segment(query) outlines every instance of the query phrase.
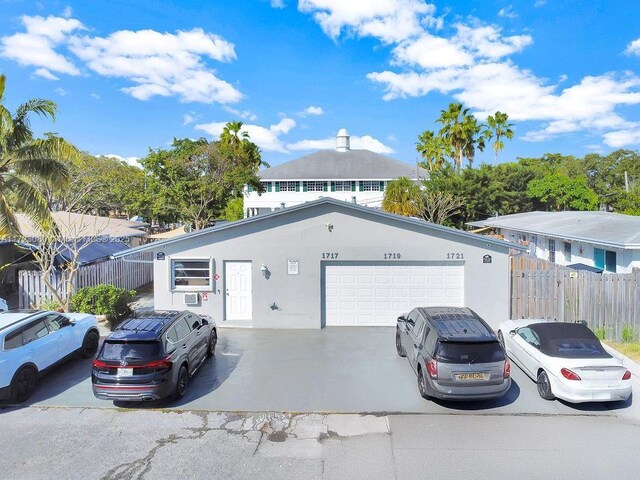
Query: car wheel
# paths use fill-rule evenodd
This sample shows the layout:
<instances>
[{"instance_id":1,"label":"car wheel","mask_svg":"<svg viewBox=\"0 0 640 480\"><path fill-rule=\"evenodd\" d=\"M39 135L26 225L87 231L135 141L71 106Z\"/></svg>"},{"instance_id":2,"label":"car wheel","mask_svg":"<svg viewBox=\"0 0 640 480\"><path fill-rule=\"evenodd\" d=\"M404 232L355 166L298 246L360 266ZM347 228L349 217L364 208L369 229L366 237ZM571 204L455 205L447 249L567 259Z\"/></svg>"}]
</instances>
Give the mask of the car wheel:
<instances>
[{"instance_id":1,"label":"car wheel","mask_svg":"<svg viewBox=\"0 0 640 480\"><path fill-rule=\"evenodd\" d=\"M397 354L401 357L406 357L406 353L403 348L401 342L400 333L398 330L396 333L396 346Z\"/></svg>"},{"instance_id":2,"label":"car wheel","mask_svg":"<svg viewBox=\"0 0 640 480\"><path fill-rule=\"evenodd\" d=\"M174 395L174 399L178 400L184 397L185 393L186 393L187 387L189 381L189 377L187 368L183 365L180 369L176 386L176 389Z\"/></svg>"},{"instance_id":3,"label":"car wheel","mask_svg":"<svg viewBox=\"0 0 640 480\"><path fill-rule=\"evenodd\" d=\"M96 353L98 349L99 343L99 337L98 333L94 331L90 331L84 337L82 345L80 349L80 356L83 358L89 358L93 357Z\"/></svg>"},{"instance_id":4,"label":"car wheel","mask_svg":"<svg viewBox=\"0 0 640 480\"><path fill-rule=\"evenodd\" d=\"M502 346L504 349L505 347L504 338L502 332L503 331L498 331L497 335L499 342Z\"/></svg>"},{"instance_id":5,"label":"car wheel","mask_svg":"<svg viewBox=\"0 0 640 480\"><path fill-rule=\"evenodd\" d=\"M214 355L217 342L217 334L215 330L212 330L209 340L208 346L207 349L207 357L210 357Z\"/></svg>"},{"instance_id":6,"label":"car wheel","mask_svg":"<svg viewBox=\"0 0 640 480\"><path fill-rule=\"evenodd\" d=\"M15 374L11 384L10 403L21 403L27 400L32 394L35 389L37 378L37 371L32 367L23 367Z\"/></svg>"},{"instance_id":7,"label":"car wheel","mask_svg":"<svg viewBox=\"0 0 640 480\"><path fill-rule=\"evenodd\" d=\"M417 374L418 390L421 396L425 399L430 399L430 397L427 391L426 380L423 374L421 369L419 367Z\"/></svg>"},{"instance_id":8,"label":"car wheel","mask_svg":"<svg viewBox=\"0 0 640 480\"><path fill-rule=\"evenodd\" d=\"M553 400L555 397L552 392L551 385L549 380L548 375L543 369L538 375L537 380L537 387L540 397L546 400Z\"/></svg>"}]
</instances>

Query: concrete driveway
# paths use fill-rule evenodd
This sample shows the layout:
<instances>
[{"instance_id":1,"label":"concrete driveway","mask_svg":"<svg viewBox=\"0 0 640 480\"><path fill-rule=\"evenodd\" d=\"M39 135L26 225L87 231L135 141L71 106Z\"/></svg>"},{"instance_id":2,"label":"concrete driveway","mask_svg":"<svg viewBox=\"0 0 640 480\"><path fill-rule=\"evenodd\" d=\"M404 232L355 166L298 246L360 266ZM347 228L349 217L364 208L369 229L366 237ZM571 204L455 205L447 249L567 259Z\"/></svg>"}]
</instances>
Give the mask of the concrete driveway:
<instances>
[{"instance_id":1,"label":"concrete driveway","mask_svg":"<svg viewBox=\"0 0 640 480\"><path fill-rule=\"evenodd\" d=\"M319 330L256 330L222 329L215 357L205 363L192 380L185 398L178 403L166 401L117 405L138 408L169 408L256 412L271 411L279 412L424 413L451 414L464 413L569 415L574 414L615 415L640 419L640 411L631 400L623 403L570 405L559 401L544 401L538 396L535 384L515 366L512 367L513 386L506 396L495 401L460 403L423 400L417 392L416 377L406 359L398 357L395 351L393 328L336 327ZM80 407L113 407L113 403L95 399L92 394L90 380L91 361L73 360L43 378L29 404L36 405Z\"/></svg>"}]
</instances>

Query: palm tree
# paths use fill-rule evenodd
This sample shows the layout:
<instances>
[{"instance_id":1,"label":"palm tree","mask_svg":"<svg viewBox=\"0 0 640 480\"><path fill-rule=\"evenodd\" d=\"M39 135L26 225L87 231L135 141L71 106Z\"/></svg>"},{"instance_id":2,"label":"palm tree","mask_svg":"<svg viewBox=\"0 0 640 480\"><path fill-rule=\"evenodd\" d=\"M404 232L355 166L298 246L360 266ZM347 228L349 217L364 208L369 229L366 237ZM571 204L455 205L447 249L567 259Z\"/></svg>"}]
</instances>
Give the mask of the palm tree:
<instances>
[{"instance_id":1,"label":"palm tree","mask_svg":"<svg viewBox=\"0 0 640 480\"><path fill-rule=\"evenodd\" d=\"M476 143L478 142L477 148L482 151L484 147L484 142L480 139L476 140L476 135L480 134L480 128L474 116L469 114L469 109L463 107L463 103L451 103L447 110L442 110L437 122L443 125L439 133L442 136L446 139L453 149L453 155L456 173L460 173L463 158L468 158L471 164L475 155Z\"/></svg>"},{"instance_id":2,"label":"palm tree","mask_svg":"<svg viewBox=\"0 0 640 480\"><path fill-rule=\"evenodd\" d=\"M495 161L497 162L499 151L504 149L505 146L502 140L503 137L510 140L514 137L515 133L511 128L514 124L508 123L508 114L497 111L494 116L488 116L487 123L488 128L485 133L488 141L495 135L495 139L493 146L495 157Z\"/></svg>"},{"instance_id":3,"label":"palm tree","mask_svg":"<svg viewBox=\"0 0 640 480\"><path fill-rule=\"evenodd\" d=\"M431 172L442 168L446 160L446 157L452 157L453 155L451 145L446 141L444 137L437 135L432 131L425 130L422 134L419 135L416 145L416 151L420 154L424 161L419 164Z\"/></svg>"},{"instance_id":4,"label":"palm tree","mask_svg":"<svg viewBox=\"0 0 640 480\"><path fill-rule=\"evenodd\" d=\"M34 184L33 180L42 180L52 184L65 182L68 177L68 171L63 159L76 158L79 154L78 150L62 138L48 133L44 139L35 139L31 128L29 116L33 114L54 120L57 107L53 101L40 99L31 99L16 108L14 115L4 106L6 75L0 75L0 238L11 236L19 236L20 232L15 213L22 212L26 214L42 227L52 226L49 207L45 198Z\"/></svg>"},{"instance_id":5,"label":"palm tree","mask_svg":"<svg viewBox=\"0 0 640 480\"><path fill-rule=\"evenodd\" d=\"M384 194L382 205L382 209L387 212L407 216L420 216L423 210L422 199L422 193L419 186L409 178L404 177L399 178L388 182Z\"/></svg>"}]
</instances>

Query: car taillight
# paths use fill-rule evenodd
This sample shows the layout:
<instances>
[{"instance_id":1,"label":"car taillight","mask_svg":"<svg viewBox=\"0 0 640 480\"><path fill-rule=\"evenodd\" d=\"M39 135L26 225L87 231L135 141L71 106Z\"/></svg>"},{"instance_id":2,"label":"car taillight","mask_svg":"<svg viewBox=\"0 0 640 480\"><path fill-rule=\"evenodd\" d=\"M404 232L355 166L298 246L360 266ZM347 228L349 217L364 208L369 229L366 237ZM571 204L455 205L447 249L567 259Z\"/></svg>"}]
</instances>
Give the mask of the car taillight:
<instances>
[{"instance_id":1,"label":"car taillight","mask_svg":"<svg viewBox=\"0 0 640 480\"><path fill-rule=\"evenodd\" d=\"M95 359L93 361L93 367L96 368L106 368L108 367L106 363L102 361Z\"/></svg>"},{"instance_id":2,"label":"car taillight","mask_svg":"<svg viewBox=\"0 0 640 480\"><path fill-rule=\"evenodd\" d=\"M431 360L427 361L426 364L427 372L432 379L436 379L438 375L438 369L436 360Z\"/></svg>"},{"instance_id":3,"label":"car taillight","mask_svg":"<svg viewBox=\"0 0 640 480\"><path fill-rule=\"evenodd\" d=\"M160 369L169 369L172 367L172 363L170 360L170 356L163 358L163 359L145 363L145 364L133 366L131 367L137 368Z\"/></svg>"},{"instance_id":4,"label":"car taillight","mask_svg":"<svg viewBox=\"0 0 640 480\"><path fill-rule=\"evenodd\" d=\"M631 373L628 369L623 376L622 379L623 380L630 380L631 378Z\"/></svg>"},{"instance_id":5,"label":"car taillight","mask_svg":"<svg viewBox=\"0 0 640 480\"><path fill-rule=\"evenodd\" d=\"M580 376L577 375L577 374L570 370L565 368L561 368L561 373L566 379L571 380L577 381L581 380Z\"/></svg>"},{"instance_id":6,"label":"car taillight","mask_svg":"<svg viewBox=\"0 0 640 480\"><path fill-rule=\"evenodd\" d=\"M503 378L506 379L510 377L510 369L511 367L510 362L508 358L506 358L505 361L503 374Z\"/></svg>"}]
</instances>

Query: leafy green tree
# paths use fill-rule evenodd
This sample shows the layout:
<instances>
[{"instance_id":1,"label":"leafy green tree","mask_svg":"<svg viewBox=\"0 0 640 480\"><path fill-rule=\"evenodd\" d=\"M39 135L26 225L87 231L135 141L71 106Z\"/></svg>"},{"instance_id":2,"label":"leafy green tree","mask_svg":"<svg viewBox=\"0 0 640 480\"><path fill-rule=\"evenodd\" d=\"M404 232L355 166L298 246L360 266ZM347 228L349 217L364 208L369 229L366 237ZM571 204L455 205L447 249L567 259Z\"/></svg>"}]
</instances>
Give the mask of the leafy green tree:
<instances>
[{"instance_id":1,"label":"leafy green tree","mask_svg":"<svg viewBox=\"0 0 640 480\"><path fill-rule=\"evenodd\" d=\"M598 208L598 195L589 187L587 179L583 177L573 178L560 174L550 174L540 179L536 179L529 182L527 189L527 194L530 198L535 199L541 202L547 210L555 211L568 210L594 210Z\"/></svg>"},{"instance_id":2,"label":"leafy green tree","mask_svg":"<svg viewBox=\"0 0 640 480\"><path fill-rule=\"evenodd\" d=\"M35 138L30 123L30 116L35 115L55 121L57 106L53 101L41 99L32 99L18 106L13 114L5 107L5 97L6 75L0 75L0 239L4 236L16 236L20 234L15 216L15 212L23 212L33 219L37 224L52 227L50 212L46 199L34 183L37 179L57 184L64 184L70 176L63 160L79 155L78 150L64 139L53 134L49 134L43 139Z\"/></svg>"},{"instance_id":3,"label":"leafy green tree","mask_svg":"<svg viewBox=\"0 0 640 480\"><path fill-rule=\"evenodd\" d=\"M447 110L442 110L437 122L443 124L438 134L443 137L453 150L453 156L456 172L460 172L463 160L466 156L471 166L474 158L476 149L483 151L484 147L484 139L481 134L482 128L473 115L469 114L469 109L463 107L463 103L451 103Z\"/></svg>"},{"instance_id":4,"label":"leafy green tree","mask_svg":"<svg viewBox=\"0 0 640 480\"><path fill-rule=\"evenodd\" d=\"M426 130L419 135L416 145L416 150L421 156L423 160L419 165L431 172L442 168L446 161L446 157L453 157L453 151L446 139L439 135L437 135L432 131Z\"/></svg>"},{"instance_id":5,"label":"leafy green tree","mask_svg":"<svg viewBox=\"0 0 640 480\"><path fill-rule=\"evenodd\" d=\"M401 177L387 183L384 194L382 204L382 209L387 212L405 216L421 216L423 211L423 200L420 188L414 181L406 177Z\"/></svg>"},{"instance_id":6,"label":"leafy green tree","mask_svg":"<svg viewBox=\"0 0 640 480\"><path fill-rule=\"evenodd\" d=\"M230 199L224 209L223 213L222 218L228 221L235 221L240 220L244 218L244 206L243 197L235 197Z\"/></svg>"},{"instance_id":7,"label":"leafy green tree","mask_svg":"<svg viewBox=\"0 0 640 480\"><path fill-rule=\"evenodd\" d=\"M496 163L498 159L498 152L504 149L505 145L504 146L503 138L510 140L514 138L515 132L510 128L514 125L508 122L508 114L498 111L492 116L488 116L487 121L486 137L489 140L495 137L493 144L495 159Z\"/></svg>"}]
</instances>

